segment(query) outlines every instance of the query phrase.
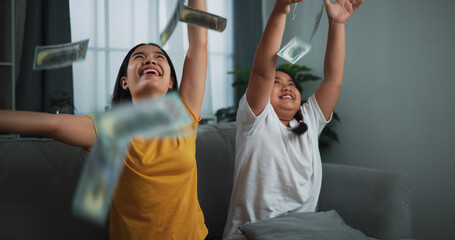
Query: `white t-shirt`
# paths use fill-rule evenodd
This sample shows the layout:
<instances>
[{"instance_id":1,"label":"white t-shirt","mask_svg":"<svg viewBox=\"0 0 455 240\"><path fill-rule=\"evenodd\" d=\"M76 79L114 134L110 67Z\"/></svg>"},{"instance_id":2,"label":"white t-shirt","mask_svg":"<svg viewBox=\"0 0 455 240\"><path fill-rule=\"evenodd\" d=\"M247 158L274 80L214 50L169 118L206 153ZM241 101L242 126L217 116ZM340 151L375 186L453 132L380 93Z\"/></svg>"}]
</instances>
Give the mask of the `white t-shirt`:
<instances>
[{"instance_id":1,"label":"white t-shirt","mask_svg":"<svg viewBox=\"0 0 455 240\"><path fill-rule=\"evenodd\" d=\"M261 114L256 117L248 104L245 95L240 100L237 116L236 153L233 188L227 221L224 231L224 239L242 239L239 227L247 223L272 218L289 212L315 212L321 187L322 171L321 161L318 144L318 138L324 127L330 120L326 121L323 114L318 105L314 95L300 107L303 114L303 121L308 125L308 130L303 134L299 136L282 124L269 101ZM298 123L294 118L290 123L290 127L295 127Z\"/></svg>"}]
</instances>

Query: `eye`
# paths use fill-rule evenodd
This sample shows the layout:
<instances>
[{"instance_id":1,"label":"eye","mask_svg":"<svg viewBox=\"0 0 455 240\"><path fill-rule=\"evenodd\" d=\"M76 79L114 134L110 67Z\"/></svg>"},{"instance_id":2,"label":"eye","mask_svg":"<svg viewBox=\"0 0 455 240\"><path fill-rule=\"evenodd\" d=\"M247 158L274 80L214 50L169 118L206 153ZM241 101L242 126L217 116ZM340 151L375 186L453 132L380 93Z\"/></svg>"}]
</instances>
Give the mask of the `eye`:
<instances>
[{"instance_id":1,"label":"eye","mask_svg":"<svg viewBox=\"0 0 455 240\"><path fill-rule=\"evenodd\" d=\"M158 54L156 57L156 58L161 59L165 59L164 55Z\"/></svg>"},{"instance_id":2,"label":"eye","mask_svg":"<svg viewBox=\"0 0 455 240\"><path fill-rule=\"evenodd\" d=\"M275 79L274 84L280 84L280 82L276 80Z\"/></svg>"},{"instance_id":3,"label":"eye","mask_svg":"<svg viewBox=\"0 0 455 240\"><path fill-rule=\"evenodd\" d=\"M142 55L138 54L139 55L135 55L133 59L141 59L146 58Z\"/></svg>"}]
</instances>

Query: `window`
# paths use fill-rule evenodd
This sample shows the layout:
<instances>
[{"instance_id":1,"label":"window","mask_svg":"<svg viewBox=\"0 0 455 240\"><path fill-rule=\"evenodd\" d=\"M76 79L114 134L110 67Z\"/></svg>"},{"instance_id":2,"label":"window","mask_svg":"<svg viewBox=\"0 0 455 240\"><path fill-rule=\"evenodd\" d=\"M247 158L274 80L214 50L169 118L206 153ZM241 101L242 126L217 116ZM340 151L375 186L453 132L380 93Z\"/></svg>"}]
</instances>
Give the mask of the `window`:
<instances>
[{"instance_id":1,"label":"window","mask_svg":"<svg viewBox=\"0 0 455 240\"><path fill-rule=\"evenodd\" d=\"M118 70L123 59L129 49L139 43L146 42L160 43L159 36L166 26L175 8L177 1L161 0L152 1L146 0L106 0L102 1L84 0L70 0L71 33L73 42L85 39L90 39L86 59L80 62L74 62L73 68L74 102L77 114L86 114L104 111L109 106ZM228 23L224 33L208 30L208 65L206 90L201 113L203 117L213 116L217 109L233 105L233 99L232 76L226 73L233 70L233 39L232 21L232 1L207 0L207 11L224 17L228 19ZM180 82L184 58L188 44L186 23L180 22L164 48L171 58Z\"/></svg>"}]
</instances>

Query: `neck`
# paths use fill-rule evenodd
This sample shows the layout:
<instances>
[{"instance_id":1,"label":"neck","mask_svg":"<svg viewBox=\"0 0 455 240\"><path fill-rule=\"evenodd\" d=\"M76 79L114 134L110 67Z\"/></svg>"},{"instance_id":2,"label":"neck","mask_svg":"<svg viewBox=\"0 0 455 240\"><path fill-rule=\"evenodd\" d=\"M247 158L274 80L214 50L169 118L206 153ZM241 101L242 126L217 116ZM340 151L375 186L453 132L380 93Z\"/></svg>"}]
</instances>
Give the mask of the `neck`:
<instances>
[{"instance_id":1,"label":"neck","mask_svg":"<svg viewBox=\"0 0 455 240\"><path fill-rule=\"evenodd\" d=\"M280 119L280 120L286 127L290 127L290 123L289 125L290 120L286 120Z\"/></svg>"},{"instance_id":2,"label":"neck","mask_svg":"<svg viewBox=\"0 0 455 240\"><path fill-rule=\"evenodd\" d=\"M297 111L299 111L299 109L292 109L286 108L288 109L281 108L277 107L279 108L274 108L275 112L277 115L279 119L286 127L290 127L289 124L289 123L294 117Z\"/></svg>"},{"instance_id":3,"label":"neck","mask_svg":"<svg viewBox=\"0 0 455 240\"><path fill-rule=\"evenodd\" d=\"M295 112L288 110L280 110L276 111L276 112L279 119L286 127L290 127L289 122L294 118Z\"/></svg>"}]
</instances>

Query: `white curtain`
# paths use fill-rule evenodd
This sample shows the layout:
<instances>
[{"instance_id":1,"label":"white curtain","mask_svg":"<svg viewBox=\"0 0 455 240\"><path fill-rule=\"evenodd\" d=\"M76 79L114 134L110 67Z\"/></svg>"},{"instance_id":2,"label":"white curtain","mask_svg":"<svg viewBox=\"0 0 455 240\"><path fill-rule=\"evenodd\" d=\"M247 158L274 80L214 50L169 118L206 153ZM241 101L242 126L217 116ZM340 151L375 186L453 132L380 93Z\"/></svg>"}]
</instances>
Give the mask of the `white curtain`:
<instances>
[{"instance_id":1,"label":"white curtain","mask_svg":"<svg viewBox=\"0 0 455 240\"><path fill-rule=\"evenodd\" d=\"M76 109L75 114L86 114L104 111L109 105L119 67L128 50L139 43L146 42L160 43L159 36L166 26L177 4L177 0L70 0L71 33L73 42L85 39L90 39L86 60L73 63L74 102ZM209 59L206 90L202 111L202 117L210 117L220 108L234 105L233 100L232 76L226 73L233 70L233 44L232 17L232 1L207 0L207 11L228 18L227 29L221 33L209 29L208 42ZM173 62L180 82L184 58L188 44L186 23L180 22L164 48L170 56Z\"/></svg>"}]
</instances>

